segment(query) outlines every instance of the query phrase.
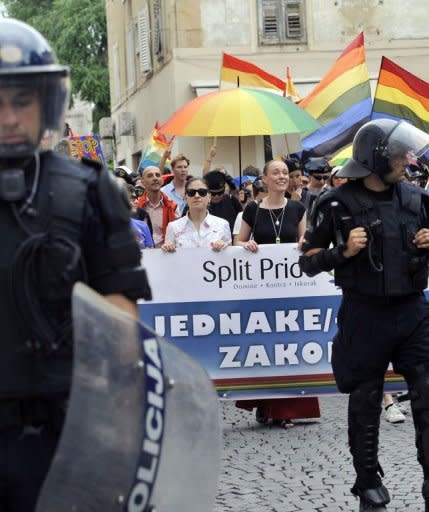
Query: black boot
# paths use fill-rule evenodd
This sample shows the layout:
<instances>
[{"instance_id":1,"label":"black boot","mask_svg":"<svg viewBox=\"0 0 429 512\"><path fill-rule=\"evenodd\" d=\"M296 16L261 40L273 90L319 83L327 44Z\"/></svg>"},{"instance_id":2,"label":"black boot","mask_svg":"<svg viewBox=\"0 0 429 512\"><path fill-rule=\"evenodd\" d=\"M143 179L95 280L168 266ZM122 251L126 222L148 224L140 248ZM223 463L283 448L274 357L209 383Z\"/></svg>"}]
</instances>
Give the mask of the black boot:
<instances>
[{"instance_id":1,"label":"black boot","mask_svg":"<svg viewBox=\"0 0 429 512\"><path fill-rule=\"evenodd\" d=\"M368 489L363 490L356 487L356 484L352 489L352 493L360 498L360 503L359 512L383 512L386 510L386 506L390 501L389 494L386 488L382 485L376 488Z\"/></svg>"},{"instance_id":2,"label":"black boot","mask_svg":"<svg viewBox=\"0 0 429 512\"><path fill-rule=\"evenodd\" d=\"M385 475L378 461L378 438L383 386L383 380L377 379L362 384L350 394L349 403L349 415L348 419L349 427L349 443L354 465L357 475L355 484L351 491L356 496L360 498L360 511L371 511L376 512L385 510L390 498L387 490L382 484L381 477Z\"/></svg>"},{"instance_id":3,"label":"black boot","mask_svg":"<svg viewBox=\"0 0 429 512\"><path fill-rule=\"evenodd\" d=\"M424 476L424 482L422 488L422 494L425 501L425 512L429 512L429 363L425 363L417 366L414 370L414 375L407 375L407 381L409 388L409 393L416 435L417 458L422 467Z\"/></svg>"},{"instance_id":4,"label":"black boot","mask_svg":"<svg viewBox=\"0 0 429 512\"><path fill-rule=\"evenodd\" d=\"M429 512L429 480L425 480L422 487L422 493L425 500L425 512Z\"/></svg>"}]
</instances>

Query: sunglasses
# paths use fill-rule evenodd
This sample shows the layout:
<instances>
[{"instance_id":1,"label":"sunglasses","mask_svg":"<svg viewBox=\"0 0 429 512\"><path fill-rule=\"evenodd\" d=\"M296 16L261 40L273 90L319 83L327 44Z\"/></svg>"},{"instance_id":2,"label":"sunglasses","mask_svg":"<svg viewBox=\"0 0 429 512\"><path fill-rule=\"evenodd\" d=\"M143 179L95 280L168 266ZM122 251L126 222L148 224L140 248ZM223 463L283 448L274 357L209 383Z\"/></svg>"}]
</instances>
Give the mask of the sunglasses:
<instances>
[{"instance_id":1,"label":"sunglasses","mask_svg":"<svg viewBox=\"0 0 429 512\"><path fill-rule=\"evenodd\" d=\"M213 196L220 196L224 195L225 191L225 189L223 189L219 191L210 191L210 194Z\"/></svg>"},{"instance_id":2,"label":"sunglasses","mask_svg":"<svg viewBox=\"0 0 429 512\"><path fill-rule=\"evenodd\" d=\"M186 191L186 195L190 196L188 197L193 197L198 193L200 197L206 197L209 191L208 190L208 189L201 188L199 189L189 189Z\"/></svg>"},{"instance_id":3,"label":"sunglasses","mask_svg":"<svg viewBox=\"0 0 429 512\"><path fill-rule=\"evenodd\" d=\"M314 175L313 173L312 177L319 181L323 180L325 181L329 179L331 177L328 175Z\"/></svg>"}]
</instances>

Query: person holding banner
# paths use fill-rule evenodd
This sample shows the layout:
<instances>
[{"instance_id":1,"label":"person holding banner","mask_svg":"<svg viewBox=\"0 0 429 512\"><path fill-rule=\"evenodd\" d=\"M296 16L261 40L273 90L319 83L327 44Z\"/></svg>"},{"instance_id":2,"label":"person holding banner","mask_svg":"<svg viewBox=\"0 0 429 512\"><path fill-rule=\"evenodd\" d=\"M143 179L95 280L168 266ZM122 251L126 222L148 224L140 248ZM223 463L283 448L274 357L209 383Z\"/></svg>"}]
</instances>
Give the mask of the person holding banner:
<instances>
[{"instance_id":1,"label":"person holding banner","mask_svg":"<svg viewBox=\"0 0 429 512\"><path fill-rule=\"evenodd\" d=\"M267 196L259 203L252 202L245 209L239 235L235 245L240 245L252 252L257 252L258 244L281 243L290 243L299 242L304 235L306 224L306 210L302 203L285 198L289 182L288 166L282 161L272 160L264 165L262 180L267 189Z\"/></svg>"},{"instance_id":2,"label":"person holding banner","mask_svg":"<svg viewBox=\"0 0 429 512\"><path fill-rule=\"evenodd\" d=\"M215 251L219 251L231 245L231 235L228 222L224 219L210 214L207 210L210 197L208 185L204 178L192 178L186 182L185 191L185 197L188 210L186 215L168 224L166 234L165 241L161 247L164 252L174 252L178 247L183 248L210 247Z\"/></svg>"},{"instance_id":3,"label":"person holding banner","mask_svg":"<svg viewBox=\"0 0 429 512\"><path fill-rule=\"evenodd\" d=\"M271 160L264 165L262 179L267 191L266 195L260 203L252 202L244 209L240 231L233 245L240 245L245 249L252 252L257 252L259 244L295 243L300 241L304 234L306 226L306 212L305 207L301 202L290 200L285 197L289 183L289 173L285 161ZM301 398L287 398L267 400L245 401L238 401L236 405L241 408L251 410L256 406L256 417L258 421L264 423L271 420L280 422L285 428L293 427L292 419L299 419L320 417L320 411L318 398L308 397Z\"/></svg>"},{"instance_id":4,"label":"person holding banner","mask_svg":"<svg viewBox=\"0 0 429 512\"><path fill-rule=\"evenodd\" d=\"M348 424L349 444L357 477L351 491L360 501L360 511L383 512L390 500L389 494L381 479L384 474L378 459L378 437L385 373L391 361L395 373L403 375L408 385L416 434L417 457L424 474L423 492L425 511L429 512L429 305L423 293L428 284L429 240L429 196L403 179L409 158L426 154L429 149L429 135L407 123L386 119L377 119L362 126L354 137L352 158L336 175L340 177L351 178L348 182L323 194L315 205L302 247L301 268L309 276L335 269L335 282L344 292L338 316L338 331L333 341L332 366L337 385L341 392L349 394Z\"/></svg>"}]
</instances>

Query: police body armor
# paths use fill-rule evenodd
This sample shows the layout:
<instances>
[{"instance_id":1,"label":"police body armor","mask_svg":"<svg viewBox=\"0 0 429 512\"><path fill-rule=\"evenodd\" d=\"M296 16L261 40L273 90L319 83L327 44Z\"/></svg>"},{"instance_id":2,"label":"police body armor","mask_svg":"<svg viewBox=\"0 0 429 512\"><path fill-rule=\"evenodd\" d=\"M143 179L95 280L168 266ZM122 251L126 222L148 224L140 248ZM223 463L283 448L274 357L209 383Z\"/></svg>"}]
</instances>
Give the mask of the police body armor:
<instances>
[{"instance_id":1,"label":"police body armor","mask_svg":"<svg viewBox=\"0 0 429 512\"><path fill-rule=\"evenodd\" d=\"M421 228L427 226L426 211L421 190L404 182L396 183L393 187L392 199L384 201L375 200L360 181L350 182L334 190L320 200L324 201L336 199L346 208L334 209L334 222L343 235L343 240L347 240L351 229L361 226L366 229L368 240L367 247L345 264L335 269L335 283L345 291L371 296L403 296L418 293L427 288L428 274L428 258L427 251L418 250L412 242L415 235Z\"/></svg>"},{"instance_id":2,"label":"police body armor","mask_svg":"<svg viewBox=\"0 0 429 512\"><path fill-rule=\"evenodd\" d=\"M0 360L0 399L50 395L69 392L72 360L70 302L72 286L78 279L85 280L84 269L76 265L80 256L80 247L88 185L96 180L98 164L85 165L62 158L50 152L41 153L41 169L39 187L33 207L20 217L7 201L0 201L0 219L5 235L0 253L0 310L2 314L2 356ZM46 347L34 332L32 322L25 321L25 314L29 304L39 313L33 320L45 329L51 345ZM52 324L43 321L45 314L47 320L54 318L60 323L58 332L51 328ZM27 273L32 286L28 289L23 281Z\"/></svg>"}]
</instances>

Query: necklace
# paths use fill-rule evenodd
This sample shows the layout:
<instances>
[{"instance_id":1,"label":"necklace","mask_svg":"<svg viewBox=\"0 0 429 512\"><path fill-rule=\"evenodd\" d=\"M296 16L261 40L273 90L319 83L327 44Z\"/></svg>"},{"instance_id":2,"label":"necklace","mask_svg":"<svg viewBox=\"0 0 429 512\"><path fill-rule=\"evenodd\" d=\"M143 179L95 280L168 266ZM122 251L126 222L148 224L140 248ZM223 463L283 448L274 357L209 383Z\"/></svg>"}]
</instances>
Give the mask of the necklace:
<instances>
[{"instance_id":1,"label":"necklace","mask_svg":"<svg viewBox=\"0 0 429 512\"><path fill-rule=\"evenodd\" d=\"M273 210L269 210L271 217L276 219L274 223L276 227L280 225L280 220L279 220L282 216L284 209L284 207L281 212L280 212L278 216L275 214Z\"/></svg>"},{"instance_id":2,"label":"necklace","mask_svg":"<svg viewBox=\"0 0 429 512\"><path fill-rule=\"evenodd\" d=\"M274 213L270 208L269 211L270 217L275 235L275 241L276 245L281 243L280 235L282 227L284 216L285 208L286 204L282 209L282 210L278 217L274 214Z\"/></svg>"}]
</instances>

